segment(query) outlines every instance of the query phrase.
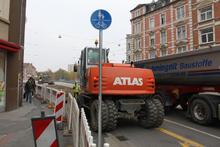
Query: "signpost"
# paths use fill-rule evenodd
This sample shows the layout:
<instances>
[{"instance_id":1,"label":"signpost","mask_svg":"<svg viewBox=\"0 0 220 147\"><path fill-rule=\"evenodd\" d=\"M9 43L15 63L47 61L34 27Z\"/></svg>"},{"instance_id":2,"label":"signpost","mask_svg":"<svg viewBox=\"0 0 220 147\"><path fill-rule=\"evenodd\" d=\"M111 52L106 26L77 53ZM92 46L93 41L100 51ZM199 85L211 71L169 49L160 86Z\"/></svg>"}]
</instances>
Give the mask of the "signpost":
<instances>
[{"instance_id":1,"label":"signpost","mask_svg":"<svg viewBox=\"0 0 220 147\"><path fill-rule=\"evenodd\" d=\"M98 147L102 147L102 126L101 121L102 99L102 53L103 35L103 30L107 29L111 24L112 21L111 16L106 10L99 9L92 13L90 21L93 26L93 27L99 30L99 64L99 97L98 95L99 100L99 104L98 121Z\"/></svg>"}]
</instances>

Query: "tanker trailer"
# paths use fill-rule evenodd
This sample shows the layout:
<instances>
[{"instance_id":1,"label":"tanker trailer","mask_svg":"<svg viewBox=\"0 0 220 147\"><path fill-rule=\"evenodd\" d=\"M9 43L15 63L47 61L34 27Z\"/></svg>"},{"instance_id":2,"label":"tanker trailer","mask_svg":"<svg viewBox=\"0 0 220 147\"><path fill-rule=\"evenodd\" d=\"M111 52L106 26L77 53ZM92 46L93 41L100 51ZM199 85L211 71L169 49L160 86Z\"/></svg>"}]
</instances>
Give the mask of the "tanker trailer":
<instances>
[{"instance_id":1,"label":"tanker trailer","mask_svg":"<svg viewBox=\"0 0 220 147\"><path fill-rule=\"evenodd\" d=\"M220 47L214 47L210 48L202 49L183 53L152 59L140 61L134 63L136 67L143 68L152 69L155 75L156 85L156 91L157 95L160 95L161 100L165 107L165 109L169 108L174 108L178 105L182 106L183 110L187 110L188 115L194 122L205 125L212 123L215 119L220 119Z\"/></svg>"}]
</instances>

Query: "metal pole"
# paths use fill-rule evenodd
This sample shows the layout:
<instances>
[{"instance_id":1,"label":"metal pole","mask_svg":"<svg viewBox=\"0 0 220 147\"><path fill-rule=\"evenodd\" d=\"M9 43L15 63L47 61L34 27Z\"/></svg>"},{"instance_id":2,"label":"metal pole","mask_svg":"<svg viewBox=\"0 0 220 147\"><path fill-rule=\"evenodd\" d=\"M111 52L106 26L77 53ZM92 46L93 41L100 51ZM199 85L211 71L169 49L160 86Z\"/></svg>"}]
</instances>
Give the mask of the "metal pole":
<instances>
[{"instance_id":1,"label":"metal pole","mask_svg":"<svg viewBox=\"0 0 220 147\"><path fill-rule=\"evenodd\" d=\"M98 147L102 147L102 120L101 122L102 118L101 114L102 112L101 113L102 107L102 47L103 35L103 31L101 30L99 30L99 104L98 119Z\"/></svg>"}]
</instances>

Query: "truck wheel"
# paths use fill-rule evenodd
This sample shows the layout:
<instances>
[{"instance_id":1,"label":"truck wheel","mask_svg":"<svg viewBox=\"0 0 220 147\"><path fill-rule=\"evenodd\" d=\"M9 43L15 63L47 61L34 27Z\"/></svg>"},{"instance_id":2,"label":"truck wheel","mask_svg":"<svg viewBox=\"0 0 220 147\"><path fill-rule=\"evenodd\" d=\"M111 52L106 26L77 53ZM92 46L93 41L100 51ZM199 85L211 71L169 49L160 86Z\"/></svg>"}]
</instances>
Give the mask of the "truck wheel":
<instances>
[{"instance_id":1,"label":"truck wheel","mask_svg":"<svg viewBox=\"0 0 220 147\"><path fill-rule=\"evenodd\" d=\"M194 99L192 103L190 109L191 116L193 121L197 122L198 123L203 125L207 125L211 123L212 123L213 119L212 121L212 112L210 107L204 100L200 99Z\"/></svg>"},{"instance_id":2,"label":"truck wheel","mask_svg":"<svg viewBox=\"0 0 220 147\"><path fill-rule=\"evenodd\" d=\"M157 108L157 120L154 125L154 127L158 127L162 125L164 118L164 114L165 116L164 111L164 107L159 99L156 98L156 95L155 98L154 96L152 100L153 102Z\"/></svg>"},{"instance_id":3,"label":"truck wheel","mask_svg":"<svg viewBox=\"0 0 220 147\"><path fill-rule=\"evenodd\" d=\"M79 108L82 108L85 103L85 102L84 98L82 94L79 94L76 98L76 100L78 104Z\"/></svg>"},{"instance_id":4,"label":"truck wheel","mask_svg":"<svg viewBox=\"0 0 220 147\"><path fill-rule=\"evenodd\" d=\"M96 132L98 131L98 106L99 102L98 100L94 100L91 105L90 110L90 114L91 118L90 119L91 129ZM108 109L107 105L103 102L102 103L102 117L101 115L102 119L102 130L104 131L106 129L108 121Z\"/></svg>"},{"instance_id":5,"label":"truck wheel","mask_svg":"<svg viewBox=\"0 0 220 147\"><path fill-rule=\"evenodd\" d=\"M150 128L154 127L157 121L157 107L152 100L153 99L148 98L150 99L146 99L145 101L145 105L142 111L141 112L142 114L140 118L139 116L139 121L141 126L145 128Z\"/></svg>"},{"instance_id":6,"label":"truck wheel","mask_svg":"<svg viewBox=\"0 0 220 147\"><path fill-rule=\"evenodd\" d=\"M106 131L111 131L115 129L116 129L117 125L118 116L118 112L117 108L115 104L112 100L106 100L105 102L108 108L108 122L106 127Z\"/></svg>"}]
</instances>

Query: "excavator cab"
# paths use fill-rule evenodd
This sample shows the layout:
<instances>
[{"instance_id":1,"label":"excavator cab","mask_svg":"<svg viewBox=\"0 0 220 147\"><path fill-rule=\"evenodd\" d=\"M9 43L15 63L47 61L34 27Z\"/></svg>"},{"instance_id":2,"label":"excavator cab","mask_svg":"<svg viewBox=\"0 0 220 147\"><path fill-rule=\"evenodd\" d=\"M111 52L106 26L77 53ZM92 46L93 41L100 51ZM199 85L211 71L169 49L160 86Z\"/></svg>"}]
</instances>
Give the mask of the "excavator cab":
<instances>
[{"instance_id":1,"label":"excavator cab","mask_svg":"<svg viewBox=\"0 0 220 147\"><path fill-rule=\"evenodd\" d=\"M79 73L81 86L84 87L86 86L86 74L85 74L87 69L91 67L98 66L99 64L99 48L90 48L87 47L85 48L81 51L81 54L79 66ZM109 49L102 49L102 63L107 63L108 61L108 57Z\"/></svg>"}]
</instances>

